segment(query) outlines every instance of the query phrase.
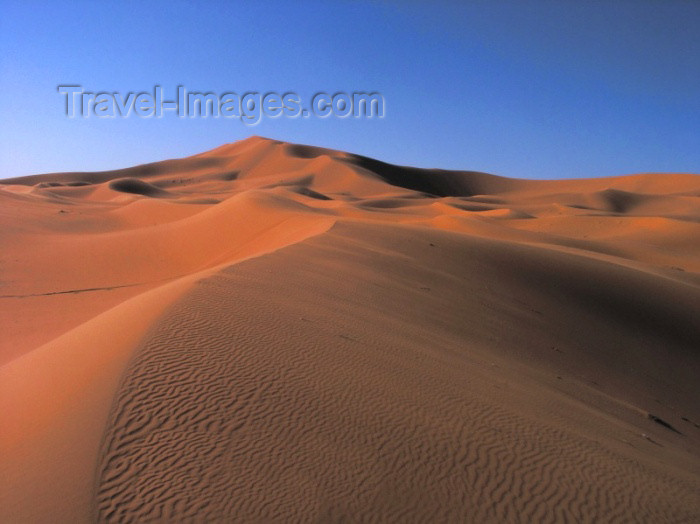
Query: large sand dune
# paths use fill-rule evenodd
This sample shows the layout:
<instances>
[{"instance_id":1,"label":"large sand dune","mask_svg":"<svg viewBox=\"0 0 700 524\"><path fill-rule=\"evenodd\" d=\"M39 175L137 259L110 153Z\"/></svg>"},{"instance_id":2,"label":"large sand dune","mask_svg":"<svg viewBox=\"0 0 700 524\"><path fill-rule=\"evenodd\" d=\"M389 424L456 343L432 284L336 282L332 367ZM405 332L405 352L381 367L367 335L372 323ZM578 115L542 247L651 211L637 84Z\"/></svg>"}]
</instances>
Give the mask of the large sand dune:
<instances>
[{"instance_id":1,"label":"large sand dune","mask_svg":"<svg viewBox=\"0 0 700 524\"><path fill-rule=\"evenodd\" d=\"M3 180L0 189L0 522L292 522L379 521L410 522L700 522L700 175L647 174L585 180L525 181L478 173L406 168L351 154L255 137L191 157L101 173L60 173Z\"/></svg>"}]
</instances>

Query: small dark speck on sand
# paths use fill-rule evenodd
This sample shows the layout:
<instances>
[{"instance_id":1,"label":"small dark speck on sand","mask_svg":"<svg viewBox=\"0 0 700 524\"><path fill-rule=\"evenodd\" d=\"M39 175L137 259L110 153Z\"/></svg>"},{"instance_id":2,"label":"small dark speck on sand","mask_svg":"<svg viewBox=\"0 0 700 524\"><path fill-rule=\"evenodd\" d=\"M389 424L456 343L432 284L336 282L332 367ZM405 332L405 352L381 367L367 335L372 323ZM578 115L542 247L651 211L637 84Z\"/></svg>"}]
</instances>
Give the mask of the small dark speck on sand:
<instances>
[{"instance_id":1,"label":"small dark speck on sand","mask_svg":"<svg viewBox=\"0 0 700 524\"><path fill-rule=\"evenodd\" d=\"M683 434L675 428L669 423L657 416L650 413L648 413L648 418L653 421L662 426L678 434Z\"/></svg>"}]
</instances>

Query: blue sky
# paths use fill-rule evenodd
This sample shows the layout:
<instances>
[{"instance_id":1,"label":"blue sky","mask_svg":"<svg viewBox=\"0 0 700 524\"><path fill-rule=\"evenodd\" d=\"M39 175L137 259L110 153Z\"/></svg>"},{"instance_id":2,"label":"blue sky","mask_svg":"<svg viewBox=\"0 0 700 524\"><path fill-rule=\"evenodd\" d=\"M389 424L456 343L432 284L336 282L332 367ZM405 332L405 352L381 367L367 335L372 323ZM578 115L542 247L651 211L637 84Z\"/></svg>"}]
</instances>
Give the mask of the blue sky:
<instances>
[{"instance_id":1,"label":"blue sky","mask_svg":"<svg viewBox=\"0 0 700 524\"><path fill-rule=\"evenodd\" d=\"M0 0L0 178L52 171L103 170L198 153L252 134L351 151L399 164L485 171L513 177L542 178L592 177L642 172L700 172L700 2L689 0L570 1L348 2L41 2ZM157 83L172 92L181 84L194 91L294 91L306 98L319 91L380 91L386 99L385 119L265 119L253 128L231 119L179 119L173 115L162 118L67 119L57 85L74 83L94 91L148 91Z\"/></svg>"}]
</instances>

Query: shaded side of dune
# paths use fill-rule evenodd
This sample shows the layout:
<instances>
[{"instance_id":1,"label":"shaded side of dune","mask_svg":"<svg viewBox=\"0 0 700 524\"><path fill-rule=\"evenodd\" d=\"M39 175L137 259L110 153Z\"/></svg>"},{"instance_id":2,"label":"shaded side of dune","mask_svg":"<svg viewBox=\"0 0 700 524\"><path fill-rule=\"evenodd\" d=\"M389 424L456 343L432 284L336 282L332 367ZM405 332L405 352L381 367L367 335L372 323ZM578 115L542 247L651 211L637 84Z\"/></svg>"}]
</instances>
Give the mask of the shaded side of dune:
<instances>
[{"instance_id":1,"label":"shaded side of dune","mask_svg":"<svg viewBox=\"0 0 700 524\"><path fill-rule=\"evenodd\" d=\"M551 352L550 328L560 322L575 330L575 314L591 307L571 308L553 291L546 292L553 317L542 321L528 299L510 295L494 260L512 260L511 273L527 254L486 240L469 246L453 235L413 229L347 226L256 260L241 263L203 281L161 319L141 345L117 393L98 468L95 505L98 521L151 520L333 521L344 520L489 522L634 521L691 520L700 513L693 477L668 470L605 435L608 419L551 390L540 390L523 375L495 366L495 349L524 351L540 359ZM620 341L634 341L634 325L620 333L613 324L594 337L579 332L577 340L601 368L621 357L608 354ZM574 350L571 340L558 339L565 351ZM571 424L572 412L586 423ZM640 372L631 381L645 382ZM508 329L497 329L508 318Z\"/></svg>"},{"instance_id":2,"label":"shaded side of dune","mask_svg":"<svg viewBox=\"0 0 700 524\"><path fill-rule=\"evenodd\" d=\"M512 188L516 181L490 174L470 171L459 171L433 170L394 165L370 158L358 155L349 155L345 162L377 176L391 185L404 188L439 197L452 196L468 197L476 195L486 195Z\"/></svg>"},{"instance_id":3,"label":"shaded side of dune","mask_svg":"<svg viewBox=\"0 0 700 524\"><path fill-rule=\"evenodd\" d=\"M109 184L109 188L113 190L125 193L134 194L156 198L161 198L169 196L168 192L144 181L136 178L122 178L113 180Z\"/></svg>"}]
</instances>

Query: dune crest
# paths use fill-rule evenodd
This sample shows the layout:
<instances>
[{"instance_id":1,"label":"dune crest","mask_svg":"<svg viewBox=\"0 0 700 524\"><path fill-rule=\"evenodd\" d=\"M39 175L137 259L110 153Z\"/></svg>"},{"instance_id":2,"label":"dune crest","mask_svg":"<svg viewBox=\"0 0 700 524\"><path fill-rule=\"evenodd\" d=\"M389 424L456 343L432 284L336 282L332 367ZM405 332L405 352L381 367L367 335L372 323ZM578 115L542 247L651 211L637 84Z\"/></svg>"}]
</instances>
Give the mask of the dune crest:
<instances>
[{"instance_id":1,"label":"dune crest","mask_svg":"<svg viewBox=\"0 0 700 524\"><path fill-rule=\"evenodd\" d=\"M494 522L630 521L685 522L700 520L700 323L700 175L646 174L586 180L518 180L484 173L407 168L340 151L253 137L194 156L104 172L36 175L0 181L1 262L0 308L3 336L0 348L0 522L338 521L343 520Z\"/></svg>"}]
</instances>

